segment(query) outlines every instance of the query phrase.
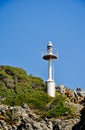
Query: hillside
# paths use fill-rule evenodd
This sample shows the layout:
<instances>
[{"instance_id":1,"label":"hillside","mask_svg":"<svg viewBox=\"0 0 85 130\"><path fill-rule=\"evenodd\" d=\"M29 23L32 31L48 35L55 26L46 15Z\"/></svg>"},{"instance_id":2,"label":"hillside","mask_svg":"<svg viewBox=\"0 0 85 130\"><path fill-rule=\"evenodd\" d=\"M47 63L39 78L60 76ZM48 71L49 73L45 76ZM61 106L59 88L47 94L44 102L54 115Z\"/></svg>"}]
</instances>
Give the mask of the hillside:
<instances>
[{"instance_id":1,"label":"hillside","mask_svg":"<svg viewBox=\"0 0 85 130\"><path fill-rule=\"evenodd\" d=\"M56 91L56 97L54 98L49 97L46 93L46 87L44 82L41 78L33 76L32 74L28 75L27 74L22 68L18 68L9 66L0 66L0 104L0 119L6 121L4 122L10 125L12 125L17 124L15 123L20 121L19 120L18 118L22 116L17 114L19 114L19 111L23 111L26 113L28 107L31 112L32 109L30 116L34 116L35 117L33 113L37 114L36 116L37 120L46 119L47 118L53 122L55 122L53 118L58 119L58 118L62 120L67 119L72 119L79 117L79 112L77 111L77 107L71 103L69 99L66 95L60 94L60 93ZM14 113L14 109L18 111L15 115ZM11 107L13 108L13 112L12 114ZM78 108L83 108L80 106L78 106ZM3 108L4 110L6 112L3 112ZM21 110L24 109L25 108L25 110ZM27 120L27 115L26 118ZM25 107L23 107L24 105ZM49 130L51 130L50 128ZM1 127L2 129L2 126Z\"/></svg>"}]
</instances>

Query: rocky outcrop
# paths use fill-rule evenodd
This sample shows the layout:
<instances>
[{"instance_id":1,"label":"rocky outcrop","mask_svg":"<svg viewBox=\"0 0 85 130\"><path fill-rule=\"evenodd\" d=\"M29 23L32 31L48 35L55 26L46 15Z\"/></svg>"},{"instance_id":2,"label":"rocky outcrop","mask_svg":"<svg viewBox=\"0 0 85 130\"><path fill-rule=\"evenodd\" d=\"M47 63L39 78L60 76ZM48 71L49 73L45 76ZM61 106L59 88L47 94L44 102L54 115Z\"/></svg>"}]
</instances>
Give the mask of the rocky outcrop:
<instances>
[{"instance_id":1,"label":"rocky outcrop","mask_svg":"<svg viewBox=\"0 0 85 130\"><path fill-rule=\"evenodd\" d=\"M80 114L81 112L80 121L78 123L73 126L72 130L85 130L85 107L81 110Z\"/></svg>"},{"instance_id":2,"label":"rocky outcrop","mask_svg":"<svg viewBox=\"0 0 85 130\"><path fill-rule=\"evenodd\" d=\"M3 130L46 130L44 129L48 130L51 130L53 126L52 127L52 122L48 121L47 119L43 120L40 119L38 115L34 114L26 104L25 105L21 107L17 106L12 107L10 106L0 105L0 115L1 113L0 120L0 129Z\"/></svg>"},{"instance_id":3,"label":"rocky outcrop","mask_svg":"<svg viewBox=\"0 0 85 130\"><path fill-rule=\"evenodd\" d=\"M44 118L44 119L40 117L41 116L35 114L27 105L28 104L24 104L21 108L21 106L12 106L0 105L0 130L72 130L72 127L80 121L80 118L78 117L74 119L72 118L66 119L65 117L61 118L50 118L52 119Z\"/></svg>"},{"instance_id":4,"label":"rocky outcrop","mask_svg":"<svg viewBox=\"0 0 85 130\"><path fill-rule=\"evenodd\" d=\"M84 109L83 113L79 113L85 103L84 96L85 98L85 92L79 88L75 91L68 88L61 84L56 87L56 92L57 90L56 97L54 98L50 98L45 92L45 85L42 79L32 76L33 75L28 76L25 71L20 68L18 68L7 66L0 66L0 130L85 130L85 119L84 114L85 116ZM6 105L2 105L4 104L8 104L8 106Z\"/></svg>"},{"instance_id":5,"label":"rocky outcrop","mask_svg":"<svg viewBox=\"0 0 85 130\"><path fill-rule=\"evenodd\" d=\"M83 97L85 97L85 91L80 88L77 88L76 91L78 95L78 96Z\"/></svg>"},{"instance_id":6,"label":"rocky outcrop","mask_svg":"<svg viewBox=\"0 0 85 130\"><path fill-rule=\"evenodd\" d=\"M65 85L59 84L61 85L56 86L56 91L67 96L70 100L71 102L78 103L82 103L83 99L84 101L85 95L85 91L80 88L78 88L75 90L73 90L64 86Z\"/></svg>"},{"instance_id":7,"label":"rocky outcrop","mask_svg":"<svg viewBox=\"0 0 85 130\"><path fill-rule=\"evenodd\" d=\"M59 130L72 130L72 129L74 125L75 124L79 122L79 119L75 118L77 119L71 119L73 118L69 119L56 119L55 121L55 125L56 123L59 127ZM56 130L55 128L54 130Z\"/></svg>"}]
</instances>

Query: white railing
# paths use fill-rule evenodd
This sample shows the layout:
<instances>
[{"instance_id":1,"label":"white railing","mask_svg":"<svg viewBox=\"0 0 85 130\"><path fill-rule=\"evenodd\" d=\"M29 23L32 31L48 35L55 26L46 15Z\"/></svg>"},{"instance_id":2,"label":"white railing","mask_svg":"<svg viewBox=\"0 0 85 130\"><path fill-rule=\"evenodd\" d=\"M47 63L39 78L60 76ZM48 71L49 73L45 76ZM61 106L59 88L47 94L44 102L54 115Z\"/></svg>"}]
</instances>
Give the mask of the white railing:
<instances>
[{"instance_id":1,"label":"white railing","mask_svg":"<svg viewBox=\"0 0 85 130\"><path fill-rule=\"evenodd\" d=\"M57 56L58 58L58 51L55 49L53 49L52 54ZM42 57L46 55L49 55L48 51L46 50L42 52Z\"/></svg>"}]
</instances>

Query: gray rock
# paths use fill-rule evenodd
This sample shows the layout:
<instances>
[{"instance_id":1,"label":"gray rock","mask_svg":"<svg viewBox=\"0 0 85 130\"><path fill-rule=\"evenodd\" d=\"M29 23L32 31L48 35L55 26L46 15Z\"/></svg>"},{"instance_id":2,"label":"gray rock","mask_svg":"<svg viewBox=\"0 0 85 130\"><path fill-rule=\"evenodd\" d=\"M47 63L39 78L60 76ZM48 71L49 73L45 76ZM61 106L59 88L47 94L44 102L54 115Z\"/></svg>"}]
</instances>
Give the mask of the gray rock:
<instances>
[{"instance_id":1,"label":"gray rock","mask_svg":"<svg viewBox=\"0 0 85 130\"><path fill-rule=\"evenodd\" d=\"M85 97L85 91L80 88L77 88L76 91L78 95L78 96L83 97Z\"/></svg>"},{"instance_id":2,"label":"gray rock","mask_svg":"<svg viewBox=\"0 0 85 130\"><path fill-rule=\"evenodd\" d=\"M60 84L56 87L56 91L60 92L61 94L65 94L65 89L64 85Z\"/></svg>"},{"instance_id":3,"label":"gray rock","mask_svg":"<svg viewBox=\"0 0 85 130\"><path fill-rule=\"evenodd\" d=\"M18 121L14 123L16 124L11 125L7 123L6 122L3 118L3 120L0 120L0 129L3 130L72 130L72 127L80 121L80 119L79 118L73 119L71 118L67 120L65 119L60 119L56 118L48 119L49 118L42 119L39 121L36 120L39 119L39 116L34 113L33 112L26 104L24 107L16 106L10 106L0 105L0 112L4 114L2 115L6 115L6 111L8 110L13 114L18 116ZM82 109L81 105L80 107L79 104L76 104L77 108L77 113L80 109L80 108ZM71 104L67 104L69 105L73 105L73 103Z\"/></svg>"}]
</instances>

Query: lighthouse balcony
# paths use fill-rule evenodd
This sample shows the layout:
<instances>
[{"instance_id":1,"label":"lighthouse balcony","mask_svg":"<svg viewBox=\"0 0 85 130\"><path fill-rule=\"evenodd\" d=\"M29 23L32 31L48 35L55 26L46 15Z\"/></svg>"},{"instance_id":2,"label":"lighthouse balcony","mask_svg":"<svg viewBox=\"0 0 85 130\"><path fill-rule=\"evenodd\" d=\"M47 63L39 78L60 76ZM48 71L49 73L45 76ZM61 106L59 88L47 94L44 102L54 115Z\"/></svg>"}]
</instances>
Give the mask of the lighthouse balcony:
<instances>
[{"instance_id":1,"label":"lighthouse balcony","mask_svg":"<svg viewBox=\"0 0 85 130\"><path fill-rule=\"evenodd\" d=\"M42 52L42 56L44 60L55 59L59 58L58 57L58 51L57 50L53 50L52 53L45 52L47 51Z\"/></svg>"}]
</instances>

